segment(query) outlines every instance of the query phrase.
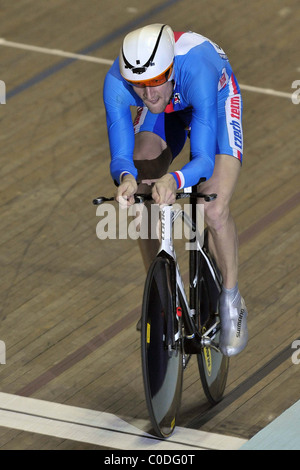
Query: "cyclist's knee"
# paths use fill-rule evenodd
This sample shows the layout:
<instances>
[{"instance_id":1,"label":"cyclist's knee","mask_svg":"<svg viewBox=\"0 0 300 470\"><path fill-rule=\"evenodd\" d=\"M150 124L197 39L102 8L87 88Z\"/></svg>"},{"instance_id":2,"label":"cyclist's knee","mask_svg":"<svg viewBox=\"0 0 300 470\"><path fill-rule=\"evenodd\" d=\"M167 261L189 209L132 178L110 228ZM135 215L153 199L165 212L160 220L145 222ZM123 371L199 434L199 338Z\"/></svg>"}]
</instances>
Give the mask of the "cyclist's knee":
<instances>
[{"instance_id":1,"label":"cyclist's knee","mask_svg":"<svg viewBox=\"0 0 300 470\"><path fill-rule=\"evenodd\" d=\"M221 230L226 224L229 218L230 214L229 206L222 201L216 199L216 200L205 204L205 210L204 210L206 225L211 229L217 231Z\"/></svg>"},{"instance_id":2,"label":"cyclist's knee","mask_svg":"<svg viewBox=\"0 0 300 470\"><path fill-rule=\"evenodd\" d=\"M165 141L158 135L152 132L140 132L135 135L135 141L134 152L133 157L134 161L141 160L148 160L155 159L159 155L166 149L167 145Z\"/></svg>"},{"instance_id":3,"label":"cyclist's knee","mask_svg":"<svg viewBox=\"0 0 300 470\"><path fill-rule=\"evenodd\" d=\"M134 160L134 164L138 171L138 182L141 182L143 180L154 180L159 178L166 174L172 159L171 150L167 147L166 149L162 151L160 155L155 158L151 159L142 159Z\"/></svg>"}]
</instances>

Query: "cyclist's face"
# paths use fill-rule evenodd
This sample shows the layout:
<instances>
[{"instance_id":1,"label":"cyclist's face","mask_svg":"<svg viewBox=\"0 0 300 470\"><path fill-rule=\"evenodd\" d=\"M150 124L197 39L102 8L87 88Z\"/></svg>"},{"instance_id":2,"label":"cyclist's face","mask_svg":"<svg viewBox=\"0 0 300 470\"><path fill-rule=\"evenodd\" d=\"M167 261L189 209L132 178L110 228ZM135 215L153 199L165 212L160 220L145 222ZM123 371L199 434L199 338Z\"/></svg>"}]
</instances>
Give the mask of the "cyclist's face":
<instances>
[{"instance_id":1,"label":"cyclist's face","mask_svg":"<svg viewBox=\"0 0 300 470\"><path fill-rule=\"evenodd\" d=\"M169 81L161 85L153 87L141 87L133 86L135 93L142 99L144 103L147 107L152 113L157 114L163 112L168 104L172 95L173 89L173 82Z\"/></svg>"}]
</instances>

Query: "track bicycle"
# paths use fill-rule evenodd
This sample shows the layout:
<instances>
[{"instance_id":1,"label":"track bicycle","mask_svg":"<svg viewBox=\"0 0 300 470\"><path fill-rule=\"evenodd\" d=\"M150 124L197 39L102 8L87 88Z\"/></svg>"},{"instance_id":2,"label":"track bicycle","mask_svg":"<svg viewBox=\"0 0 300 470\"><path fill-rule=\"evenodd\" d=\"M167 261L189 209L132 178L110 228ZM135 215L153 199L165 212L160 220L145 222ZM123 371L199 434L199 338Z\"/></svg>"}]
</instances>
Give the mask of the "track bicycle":
<instances>
[{"instance_id":1,"label":"track bicycle","mask_svg":"<svg viewBox=\"0 0 300 470\"><path fill-rule=\"evenodd\" d=\"M218 347L220 331L219 303L222 281L220 273L208 249L208 235L206 229L202 240L197 227L197 199L202 198L206 201L213 201L218 195L197 193L197 186L176 194L176 199L190 198L191 208L191 216L182 209L174 209L174 205L165 205L160 208L160 248L148 271L145 283L142 307L141 330L141 349L143 380L147 407L154 433L161 438L169 437L175 429L181 402L183 374L192 356L196 354L202 387L208 400L213 406L222 399L225 389L229 365L229 358L223 355ZM180 217L191 233L192 249L189 250L189 296L187 296L176 256L173 237L174 223ZM135 203L142 203L152 198L145 194L135 196ZM115 198L98 197L92 202L97 205L107 201L111 201Z\"/></svg>"}]
</instances>

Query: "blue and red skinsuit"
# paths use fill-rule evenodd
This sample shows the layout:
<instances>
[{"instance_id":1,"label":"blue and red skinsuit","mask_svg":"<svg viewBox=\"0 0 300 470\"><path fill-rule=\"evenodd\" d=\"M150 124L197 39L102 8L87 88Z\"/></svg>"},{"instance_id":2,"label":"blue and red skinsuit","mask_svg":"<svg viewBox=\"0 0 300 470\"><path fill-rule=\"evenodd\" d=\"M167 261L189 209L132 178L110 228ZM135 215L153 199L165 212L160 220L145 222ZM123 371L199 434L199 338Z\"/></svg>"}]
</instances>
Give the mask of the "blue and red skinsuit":
<instances>
[{"instance_id":1,"label":"blue and red skinsuit","mask_svg":"<svg viewBox=\"0 0 300 470\"><path fill-rule=\"evenodd\" d=\"M190 130L191 160L180 170L172 173L176 179L178 188L188 187L197 184L202 177L208 179L212 176L216 154L229 154L242 161L243 144L242 121L242 101L239 87L227 57L222 49L208 39L196 33L175 33L175 44L174 75L175 85L172 99L162 115L153 114L147 109L145 123L149 126L144 128L142 122L140 130L151 130L160 135L166 140L163 122L167 114L185 110L186 116L189 116L188 126ZM136 179L137 173L133 160L134 140L134 129L130 106L144 107L142 100L136 95L132 87L122 78L119 68L119 60L116 59L106 76L103 93L111 155L111 163L110 168L112 177L119 185L121 173L131 173Z\"/></svg>"}]
</instances>

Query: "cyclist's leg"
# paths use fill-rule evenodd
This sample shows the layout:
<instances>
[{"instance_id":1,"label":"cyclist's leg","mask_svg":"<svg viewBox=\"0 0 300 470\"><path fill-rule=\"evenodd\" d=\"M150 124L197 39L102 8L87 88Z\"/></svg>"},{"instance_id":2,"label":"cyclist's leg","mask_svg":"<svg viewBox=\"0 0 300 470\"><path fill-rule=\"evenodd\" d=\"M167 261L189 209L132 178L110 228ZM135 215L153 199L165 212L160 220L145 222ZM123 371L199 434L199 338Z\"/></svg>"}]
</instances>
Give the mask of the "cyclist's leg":
<instances>
[{"instance_id":1,"label":"cyclist's leg","mask_svg":"<svg viewBox=\"0 0 300 470\"><path fill-rule=\"evenodd\" d=\"M238 287L238 237L235 223L231 214L229 205L235 188L237 183L241 165L239 160L230 155L217 155L214 172L211 178L200 185L201 192L214 193L218 194L217 200L205 204L204 212L209 234L209 248L215 258L223 278L223 288L220 299L220 315L221 323L220 348L224 354L229 356L240 353L245 347L248 339L247 322L247 310L243 299L240 294Z\"/></svg>"},{"instance_id":2,"label":"cyclist's leg","mask_svg":"<svg viewBox=\"0 0 300 470\"><path fill-rule=\"evenodd\" d=\"M209 244L210 250L214 256L222 275L224 287L231 288L236 285L238 278L238 238L235 223L230 212L230 202L238 180L241 165L239 161L231 156L227 155L217 155L213 174L210 179L199 186L200 191L206 193L217 193L218 196L215 201L205 203L204 212L209 234Z\"/></svg>"},{"instance_id":3,"label":"cyclist's leg","mask_svg":"<svg viewBox=\"0 0 300 470\"><path fill-rule=\"evenodd\" d=\"M206 192L214 192L218 194L217 200L205 204L205 216L208 227L209 235L209 248L215 258L224 279L222 292L220 298L220 317L221 323L220 348L223 354L230 356L240 353L245 347L248 341L247 318L247 311L245 303L239 291L238 284L238 237L234 221L230 212L229 206L232 195L237 182L240 170L240 162L235 158L229 155L217 155L214 173L210 179L206 182L201 184L201 191Z\"/></svg>"}]
</instances>

